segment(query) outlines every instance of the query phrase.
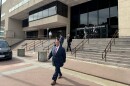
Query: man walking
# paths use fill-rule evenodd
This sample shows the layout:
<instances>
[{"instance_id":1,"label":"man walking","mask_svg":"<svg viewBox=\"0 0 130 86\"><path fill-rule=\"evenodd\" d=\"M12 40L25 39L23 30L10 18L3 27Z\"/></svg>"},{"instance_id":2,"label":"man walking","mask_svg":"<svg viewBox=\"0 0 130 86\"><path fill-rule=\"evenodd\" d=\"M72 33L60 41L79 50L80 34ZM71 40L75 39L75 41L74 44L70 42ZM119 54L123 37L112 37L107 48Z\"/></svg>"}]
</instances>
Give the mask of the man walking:
<instances>
[{"instance_id":1,"label":"man walking","mask_svg":"<svg viewBox=\"0 0 130 86\"><path fill-rule=\"evenodd\" d=\"M62 47L64 41L64 37L61 35L60 34L60 39L59 40Z\"/></svg>"},{"instance_id":2,"label":"man walking","mask_svg":"<svg viewBox=\"0 0 130 86\"><path fill-rule=\"evenodd\" d=\"M49 34L49 38L50 40L52 36L52 32L50 30Z\"/></svg>"},{"instance_id":3,"label":"man walking","mask_svg":"<svg viewBox=\"0 0 130 86\"><path fill-rule=\"evenodd\" d=\"M71 49L71 45L72 39L70 35L68 33L67 38L67 53L70 48L71 53L72 53Z\"/></svg>"},{"instance_id":4,"label":"man walking","mask_svg":"<svg viewBox=\"0 0 130 86\"><path fill-rule=\"evenodd\" d=\"M65 49L61 46L58 38L55 40L55 45L52 49L52 50L49 55L49 59L48 57L49 60L52 56L52 63L54 67L55 65L55 73L54 73L52 78L53 82L52 81L51 85L55 85L56 83L57 78L59 75L59 80L62 76L62 74L60 68L61 67L62 67L66 61L66 54Z\"/></svg>"}]
</instances>

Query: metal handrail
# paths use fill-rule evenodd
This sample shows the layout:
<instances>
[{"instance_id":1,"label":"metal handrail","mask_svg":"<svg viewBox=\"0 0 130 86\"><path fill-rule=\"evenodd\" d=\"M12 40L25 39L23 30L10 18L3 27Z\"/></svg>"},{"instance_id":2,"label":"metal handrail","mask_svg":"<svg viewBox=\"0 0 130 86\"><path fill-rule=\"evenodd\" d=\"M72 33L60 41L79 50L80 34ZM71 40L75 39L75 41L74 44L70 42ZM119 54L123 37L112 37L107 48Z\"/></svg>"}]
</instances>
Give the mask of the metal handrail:
<instances>
[{"instance_id":1,"label":"metal handrail","mask_svg":"<svg viewBox=\"0 0 130 86\"><path fill-rule=\"evenodd\" d=\"M45 47L44 46L43 52L45 50L49 52L50 51L48 50L53 47L54 43L55 42L52 43L49 45ZM52 46L52 47L51 47L51 46Z\"/></svg>"},{"instance_id":2,"label":"metal handrail","mask_svg":"<svg viewBox=\"0 0 130 86\"><path fill-rule=\"evenodd\" d=\"M41 40L36 46L35 44L35 48L40 46L42 43L42 48L43 46L43 44L47 42L47 40L43 41L43 39L41 43Z\"/></svg>"},{"instance_id":3,"label":"metal handrail","mask_svg":"<svg viewBox=\"0 0 130 86\"><path fill-rule=\"evenodd\" d=\"M115 39L118 34L118 30L116 30L116 31L111 39L107 45L105 49L102 53L102 59L105 59L106 62L106 56L109 50L110 50L111 53L111 48L114 41L114 45L115 43Z\"/></svg>"},{"instance_id":4,"label":"metal handrail","mask_svg":"<svg viewBox=\"0 0 130 86\"><path fill-rule=\"evenodd\" d=\"M26 44L22 45L23 48L27 50L31 50L30 49L32 46L34 48L34 52L36 47L40 46L41 42L43 47L43 44L47 41L39 40L41 41L37 41L33 40L35 41L28 43L24 43Z\"/></svg>"},{"instance_id":5,"label":"metal handrail","mask_svg":"<svg viewBox=\"0 0 130 86\"><path fill-rule=\"evenodd\" d=\"M75 54L75 58L76 58L76 54L78 50L82 47L82 50L84 45L87 41L89 44L89 38L88 36L88 40L84 39L73 49L74 51L72 54L72 55ZM85 42L85 40L86 40L86 41Z\"/></svg>"},{"instance_id":6,"label":"metal handrail","mask_svg":"<svg viewBox=\"0 0 130 86\"><path fill-rule=\"evenodd\" d=\"M36 44L39 44L41 42L37 41L34 40L33 42L27 44L27 46L26 50L30 50L31 47L33 47L35 52L35 49Z\"/></svg>"}]
</instances>

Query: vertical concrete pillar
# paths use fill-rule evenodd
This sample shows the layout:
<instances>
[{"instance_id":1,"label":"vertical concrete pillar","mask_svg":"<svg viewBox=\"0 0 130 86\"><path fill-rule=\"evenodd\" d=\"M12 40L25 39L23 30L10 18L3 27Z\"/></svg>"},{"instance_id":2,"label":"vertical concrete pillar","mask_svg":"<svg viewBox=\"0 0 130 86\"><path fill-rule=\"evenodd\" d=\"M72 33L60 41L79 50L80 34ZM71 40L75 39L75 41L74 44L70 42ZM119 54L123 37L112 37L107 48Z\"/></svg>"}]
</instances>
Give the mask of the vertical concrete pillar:
<instances>
[{"instance_id":1,"label":"vertical concrete pillar","mask_svg":"<svg viewBox=\"0 0 130 86\"><path fill-rule=\"evenodd\" d=\"M118 17L119 31L119 35L120 39L122 37L130 37L130 9L129 11L130 7L130 3L129 5L130 1L130 0L118 0Z\"/></svg>"},{"instance_id":2,"label":"vertical concrete pillar","mask_svg":"<svg viewBox=\"0 0 130 86\"><path fill-rule=\"evenodd\" d=\"M70 15L71 11L70 7L68 7L68 18L66 30L66 37L69 32L70 35L70 21L71 13Z\"/></svg>"},{"instance_id":3,"label":"vertical concrete pillar","mask_svg":"<svg viewBox=\"0 0 130 86\"><path fill-rule=\"evenodd\" d=\"M6 18L5 25L6 30L5 37L8 38L18 38L23 39L24 37L24 32L22 26L22 21L10 18L8 18L7 20Z\"/></svg>"},{"instance_id":4,"label":"vertical concrete pillar","mask_svg":"<svg viewBox=\"0 0 130 86\"><path fill-rule=\"evenodd\" d=\"M43 39L44 35L44 30L43 29L39 29L38 32L38 38L41 38L42 37Z\"/></svg>"}]
</instances>

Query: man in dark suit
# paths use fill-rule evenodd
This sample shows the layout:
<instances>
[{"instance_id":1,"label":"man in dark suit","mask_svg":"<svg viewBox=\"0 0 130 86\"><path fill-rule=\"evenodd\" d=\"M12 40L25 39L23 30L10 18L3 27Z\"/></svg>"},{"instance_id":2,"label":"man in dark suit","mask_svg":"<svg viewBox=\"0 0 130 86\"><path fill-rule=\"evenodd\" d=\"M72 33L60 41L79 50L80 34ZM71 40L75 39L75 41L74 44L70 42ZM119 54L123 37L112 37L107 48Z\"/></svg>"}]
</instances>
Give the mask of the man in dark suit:
<instances>
[{"instance_id":1,"label":"man in dark suit","mask_svg":"<svg viewBox=\"0 0 130 86\"><path fill-rule=\"evenodd\" d=\"M66 54L65 49L61 46L58 38L55 40L55 46L53 47L51 52L50 52L48 60L52 57L52 63L54 67L55 65L55 72L52 78L53 82L52 81L51 85L55 85L56 83L56 81L59 74L59 78L63 77L62 76L62 74L60 68L61 67L62 67L66 61Z\"/></svg>"},{"instance_id":2,"label":"man in dark suit","mask_svg":"<svg viewBox=\"0 0 130 86\"><path fill-rule=\"evenodd\" d=\"M62 46L64 42L64 38L61 34L60 36L60 40L59 38L60 44Z\"/></svg>"},{"instance_id":3,"label":"man in dark suit","mask_svg":"<svg viewBox=\"0 0 130 86\"><path fill-rule=\"evenodd\" d=\"M72 54L71 47L72 38L68 33L67 38L67 52L68 52L69 48Z\"/></svg>"}]
</instances>

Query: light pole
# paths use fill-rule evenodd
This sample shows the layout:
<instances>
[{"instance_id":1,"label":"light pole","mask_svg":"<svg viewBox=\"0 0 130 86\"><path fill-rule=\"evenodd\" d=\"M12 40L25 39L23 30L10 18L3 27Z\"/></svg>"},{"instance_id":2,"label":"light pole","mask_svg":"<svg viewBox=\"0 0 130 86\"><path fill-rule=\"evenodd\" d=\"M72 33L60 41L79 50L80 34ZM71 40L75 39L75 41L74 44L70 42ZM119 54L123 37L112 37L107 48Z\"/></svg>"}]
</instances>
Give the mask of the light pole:
<instances>
[{"instance_id":1,"label":"light pole","mask_svg":"<svg viewBox=\"0 0 130 86\"><path fill-rule=\"evenodd\" d=\"M1 16L2 4L2 0L0 0L0 32L1 30Z\"/></svg>"},{"instance_id":2,"label":"light pole","mask_svg":"<svg viewBox=\"0 0 130 86\"><path fill-rule=\"evenodd\" d=\"M47 39L49 39L49 31L48 33L49 29L48 27L47 30Z\"/></svg>"},{"instance_id":3,"label":"light pole","mask_svg":"<svg viewBox=\"0 0 130 86\"><path fill-rule=\"evenodd\" d=\"M49 42L50 44L49 39L49 35L48 31L49 33L49 28L47 28L47 34L48 46L48 53L49 51Z\"/></svg>"}]
</instances>

